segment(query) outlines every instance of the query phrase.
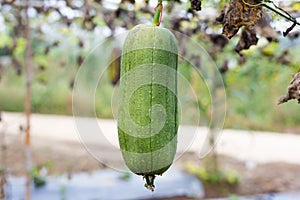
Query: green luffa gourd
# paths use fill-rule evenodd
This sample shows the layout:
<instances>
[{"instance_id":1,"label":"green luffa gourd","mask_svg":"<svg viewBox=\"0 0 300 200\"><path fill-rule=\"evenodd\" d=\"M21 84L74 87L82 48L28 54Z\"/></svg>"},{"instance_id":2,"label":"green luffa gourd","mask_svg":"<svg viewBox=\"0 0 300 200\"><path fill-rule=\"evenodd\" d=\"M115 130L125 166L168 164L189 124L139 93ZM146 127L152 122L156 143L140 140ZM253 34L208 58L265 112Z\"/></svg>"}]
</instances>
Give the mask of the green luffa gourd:
<instances>
[{"instance_id":1,"label":"green luffa gourd","mask_svg":"<svg viewBox=\"0 0 300 200\"><path fill-rule=\"evenodd\" d=\"M177 73L178 53L177 42L174 36L169 30L151 25L138 25L130 31L125 41L122 52L121 65L121 73L119 99L118 120L118 130L119 142L123 157L129 169L136 174L141 175L146 179L146 187L153 190L154 186L154 179L156 175L162 175L171 165L176 154L178 123L177 86Z\"/></svg>"}]
</instances>

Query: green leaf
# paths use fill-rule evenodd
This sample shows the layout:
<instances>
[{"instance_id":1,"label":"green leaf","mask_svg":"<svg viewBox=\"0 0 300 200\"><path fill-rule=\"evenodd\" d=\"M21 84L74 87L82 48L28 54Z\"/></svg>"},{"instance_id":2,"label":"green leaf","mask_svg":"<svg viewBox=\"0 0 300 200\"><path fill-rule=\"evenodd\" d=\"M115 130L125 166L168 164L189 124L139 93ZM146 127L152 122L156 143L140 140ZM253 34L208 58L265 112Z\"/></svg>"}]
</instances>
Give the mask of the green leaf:
<instances>
[{"instance_id":1,"label":"green leaf","mask_svg":"<svg viewBox=\"0 0 300 200\"><path fill-rule=\"evenodd\" d=\"M16 45L16 49L14 51L14 55L17 56L23 55L25 51L27 42L25 38L21 37L17 39Z\"/></svg>"},{"instance_id":2,"label":"green leaf","mask_svg":"<svg viewBox=\"0 0 300 200\"><path fill-rule=\"evenodd\" d=\"M292 5L292 9L295 11L300 11L300 2L296 2Z\"/></svg>"},{"instance_id":3,"label":"green leaf","mask_svg":"<svg viewBox=\"0 0 300 200\"><path fill-rule=\"evenodd\" d=\"M36 55L36 57L35 55L33 59L34 61L34 62L40 66L44 66L45 68L48 64L48 58L46 56L42 55Z\"/></svg>"},{"instance_id":4,"label":"green leaf","mask_svg":"<svg viewBox=\"0 0 300 200\"><path fill-rule=\"evenodd\" d=\"M64 27L60 29L60 33L66 36L71 34L72 32L70 28Z\"/></svg>"},{"instance_id":5,"label":"green leaf","mask_svg":"<svg viewBox=\"0 0 300 200\"><path fill-rule=\"evenodd\" d=\"M98 26L104 27L105 26L106 26L105 22L99 17L94 17L93 19L93 23L94 23Z\"/></svg>"},{"instance_id":6,"label":"green leaf","mask_svg":"<svg viewBox=\"0 0 300 200\"><path fill-rule=\"evenodd\" d=\"M239 197L236 195L230 195L229 198L229 200L239 200Z\"/></svg>"},{"instance_id":7,"label":"green leaf","mask_svg":"<svg viewBox=\"0 0 300 200\"><path fill-rule=\"evenodd\" d=\"M262 50L262 53L265 55L270 56L274 55L278 48L278 45L280 45L276 42L272 42Z\"/></svg>"},{"instance_id":8,"label":"green leaf","mask_svg":"<svg viewBox=\"0 0 300 200\"><path fill-rule=\"evenodd\" d=\"M13 45L13 43L12 38L8 35L4 33L1 33L0 36L0 48L8 47Z\"/></svg>"},{"instance_id":9,"label":"green leaf","mask_svg":"<svg viewBox=\"0 0 300 200\"><path fill-rule=\"evenodd\" d=\"M233 185L238 183L239 182L239 178L237 173L235 171L229 170L225 172L226 180L229 184Z\"/></svg>"},{"instance_id":10,"label":"green leaf","mask_svg":"<svg viewBox=\"0 0 300 200\"><path fill-rule=\"evenodd\" d=\"M125 180L129 180L131 177L131 173L129 172L124 172L121 177L121 179Z\"/></svg>"}]
</instances>

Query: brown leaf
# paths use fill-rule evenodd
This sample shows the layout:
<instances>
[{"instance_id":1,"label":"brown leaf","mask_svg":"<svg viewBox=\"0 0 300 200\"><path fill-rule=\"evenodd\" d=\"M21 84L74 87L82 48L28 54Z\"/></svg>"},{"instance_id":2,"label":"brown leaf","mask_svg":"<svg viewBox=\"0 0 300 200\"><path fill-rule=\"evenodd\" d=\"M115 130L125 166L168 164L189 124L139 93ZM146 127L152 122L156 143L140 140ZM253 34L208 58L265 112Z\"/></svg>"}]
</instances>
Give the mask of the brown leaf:
<instances>
[{"instance_id":1,"label":"brown leaf","mask_svg":"<svg viewBox=\"0 0 300 200\"><path fill-rule=\"evenodd\" d=\"M84 47L84 43L82 39L80 37L79 39L78 45L81 49L82 48Z\"/></svg>"},{"instance_id":2,"label":"brown leaf","mask_svg":"<svg viewBox=\"0 0 300 200\"><path fill-rule=\"evenodd\" d=\"M238 64L241 65L245 64L247 60L246 61L246 56L243 54L239 54L240 56L238 59Z\"/></svg>"},{"instance_id":3,"label":"brown leaf","mask_svg":"<svg viewBox=\"0 0 300 200\"><path fill-rule=\"evenodd\" d=\"M300 32L299 31L295 31L291 33L288 35L289 40L290 39L293 40L298 38L300 34Z\"/></svg>"},{"instance_id":4,"label":"brown leaf","mask_svg":"<svg viewBox=\"0 0 300 200\"><path fill-rule=\"evenodd\" d=\"M76 61L78 66L81 66L82 62L83 64L84 58L82 55L80 55L77 57L77 61Z\"/></svg>"},{"instance_id":5,"label":"brown leaf","mask_svg":"<svg viewBox=\"0 0 300 200\"><path fill-rule=\"evenodd\" d=\"M191 4L191 9L193 10L200 11L201 9L201 0L190 0Z\"/></svg>"},{"instance_id":6,"label":"brown leaf","mask_svg":"<svg viewBox=\"0 0 300 200\"><path fill-rule=\"evenodd\" d=\"M75 84L75 80L73 79L71 80L70 80L69 84L69 88L72 89L73 89Z\"/></svg>"},{"instance_id":7,"label":"brown leaf","mask_svg":"<svg viewBox=\"0 0 300 200\"><path fill-rule=\"evenodd\" d=\"M228 43L228 37L227 39L224 35L220 34L209 34L210 39L211 41L214 45L213 44L214 50L215 51L219 51L223 50L223 49Z\"/></svg>"},{"instance_id":8,"label":"brown leaf","mask_svg":"<svg viewBox=\"0 0 300 200\"><path fill-rule=\"evenodd\" d=\"M122 0L121 3L130 2L128 3L135 4L135 0Z\"/></svg>"},{"instance_id":9,"label":"brown leaf","mask_svg":"<svg viewBox=\"0 0 300 200\"><path fill-rule=\"evenodd\" d=\"M283 53L277 60L279 63L287 65L290 64L291 60L292 60L288 50L285 50Z\"/></svg>"},{"instance_id":10,"label":"brown leaf","mask_svg":"<svg viewBox=\"0 0 300 200\"><path fill-rule=\"evenodd\" d=\"M250 29L244 28L243 30L239 41L235 48L235 51L240 54L241 51L245 49L249 49L251 45L256 45L258 41L258 38L256 37L256 33L254 29L248 30Z\"/></svg>"},{"instance_id":11,"label":"brown leaf","mask_svg":"<svg viewBox=\"0 0 300 200\"><path fill-rule=\"evenodd\" d=\"M278 34L274 28L272 28L270 24L271 20L270 16L265 12L263 12L263 14L260 20L258 20L257 25L255 27L256 32L267 39L269 42L274 41L278 41Z\"/></svg>"},{"instance_id":12,"label":"brown leaf","mask_svg":"<svg viewBox=\"0 0 300 200\"><path fill-rule=\"evenodd\" d=\"M287 94L283 97L279 99L278 104L281 104L286 102L292 99L297 99L299 104L300 102L300 70L295 74L293 75L293 79L290 83L288 87L288 89Z\"/></svg>"},{"instance_id":13,"label":"brown leaf","mask_svg":"<svg viewBox=\"0 0 300 200\"><path fill-rule=\"evenodd\" d=\"M52 46L55 47L57 47L60 43L60 41L59 40L55 40L57 41L53 42Z\"/></svg>"},{"instance_id":14,"label":"brown leaf","mask_svg":"<svg viewBox=\"0 0 300 200\"><path fill-rule=\"evenodd\" d=\"M226 37L231 38L237 33L240 27L244 26L248 29L251 30L256 25L257 21L261 18L262 14L262 7L261 5L255 6L249 6L249 4L254 5L260 2L257 0L230 0L230 3L229 8L225 7L225 9L217 19L219 22L220 20L223 25L223 33Z\"/></svg>"},{"instance_id":15,"label":"brown leaf","mask_svg":"<svg viewBox=\"0 0 300 200\"><path fill-rule=\"evenodd\" d=\"M229 60L225 60L222 65L219 69L219 71L223 74L224 74L229 70L228 61Z\"/></svg>"}]
</instances>

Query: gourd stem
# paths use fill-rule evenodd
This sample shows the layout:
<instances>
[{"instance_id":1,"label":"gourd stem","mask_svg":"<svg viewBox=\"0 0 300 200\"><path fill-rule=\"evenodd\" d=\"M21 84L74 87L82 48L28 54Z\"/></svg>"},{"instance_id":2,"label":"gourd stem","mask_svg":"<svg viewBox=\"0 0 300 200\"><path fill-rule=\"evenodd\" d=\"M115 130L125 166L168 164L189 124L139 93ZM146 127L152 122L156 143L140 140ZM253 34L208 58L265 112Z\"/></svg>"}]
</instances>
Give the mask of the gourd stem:
<instances>
[{"instance_id":1,"label":"gourd stem","mask_svg":"<svg viewBox=\"0 0 300 200\"><path fill-rule=\"evenodd\" d=\"M153 23L155 26L159 26L162 20L162 16L163 8L162 0L158 0L158 4L157 5L154 9L155 12L154 17Z\"/></svg>"},{"instance_id":2,"label":"gourd stem","mask_svg":"<svg viewBox=\"0 0 300 200\"><path fill-rule=\"evenodd\" d=\"M142 178L146 179L145 187L153 192L155 187L154 184L155 175L144 175L144 177Z\"/></svg>"}]
</instances>

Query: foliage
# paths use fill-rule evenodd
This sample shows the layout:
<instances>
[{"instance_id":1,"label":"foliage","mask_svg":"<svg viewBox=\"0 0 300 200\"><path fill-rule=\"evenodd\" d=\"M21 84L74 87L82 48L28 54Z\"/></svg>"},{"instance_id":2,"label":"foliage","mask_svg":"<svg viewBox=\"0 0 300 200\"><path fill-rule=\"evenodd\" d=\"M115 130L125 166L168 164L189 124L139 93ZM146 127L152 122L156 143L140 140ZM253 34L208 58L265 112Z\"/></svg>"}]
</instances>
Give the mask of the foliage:
<instances>
[{"instance_id":1,"label":"foliage","mask_svg":"<svg viewBox=\"0 0 300 200\"><path fill-rule=\"evenodd\" d=\"M88 56L89 50L94 48L101 40L108 39L114 40L119 32L130 29L137 24L144 23L151 23L155 14L153 0L148 1L122 0L118 3L113 3L109 0L77 1L65 0L42 1L18 0L2 0L0 6L0 110L17 111L23 111L25 95L24 85L32 80L32 108L33 112L68 114L72 114L72 90L75 86L75 77L80 67L85 65L89 66L80 98L82 110L86 108L87 92L91 85L90 78L96 76L95 71L99 65L107 65L110 54L114 47L109 41L106 47ZM207 1L193 0L189 2L177 0L164 2L164 27L183 33L202 45L218 65L226 86L228 99L228 114L225 126L232 128L245 128L265 130L276 130L283 129L288 126L299 126L300 117L294 104L287 104L277 108L275 100L285 92L285 86L289 81L290 77L299 67L299 48L290 44L299 44L299 31L295 30L298 23L286 10L298 16L300 10L298 2L292 1L281 3L277 6L272 1L254 0L223 0ZM200 92L196 94L202 100L186 104L182 112L188 112L189 116L198 115L197 106L202 117L201 124L206 126L211 116L209 112L211 101L209 92L205 83L192 69L190 63L181 60L179 68L180 73L190 82L193 88ZM96 89L95 99L96 115L100 117L112 117L111 106L111 98L114 88L109 82L109 72L105 71L105 76L99 83L100 87ZM231 185L237 184L239 179L235 172L230 171L226 172L204 168L193 165L187 165L187 170L196 175L203 180L212 183L227 183ZM178 38L182 52L182 57L188 57L197 60L202 59L182 39ZM30 172L36 186L45 185L45 177L40 174L40 168L35 168ZM300 90L292 84L299 82L293 81L290 86L286 100L299 97L294 95ZM32 70L25 80L22 75L26 68L25 64L28 59L33 60ZM288 27L280 26L274 29L275 24L288 24L275 17L274 13L292 22ZM30 38L26 37L26 31L26 25L30 25ZM181 119L185 123L190 123L194 118ZM183 101L191 98L191 94L181 97ZM283 32L283 36L289 36L282 42L282 35L276 32ZM32 53L28 54L28 46L32 47ZM113 85L117 85L117 81L114 75ZM61 189L63 199L66 188ZM264 8L267 8L275 13L267 12ZM26 18L29 14L29 24ZM124 179L129 178L124 174ZM113 75L119 74L113 71Z\"/></svg>"},{"instance_id":2,"label":"foliage","mask_svg":"<svg viewBox=\"0 0 300 200\"><path fill-rule=\"evenodd\" d=\"M247 51L244 51L248 58L246 62L241 66L228 71L226 78L227 87L229 112L227 114L226 126L234 128L246 128L260 130L268 130L277 131L287 126L296 126L300 119L293 108L296 104L289 104L282 107L277 107L276 97L286 91L284 83L288 80L295 69L299 67L296 63L293 62L293 57L290 58L289 62L282 62L282 56L286 50L286 43L290 43L288 39L282 39L279 45L274 46L273 43L267 44L269 43L262 44L258 47L254 47ZM268 56L262 56L264 53L266 48L270 48ZM299 48L295 47L289 47L291 51L299 51ZM260 63L256 63L258 59Z\"/></svg>"},{"instance_id":3,"label":"foliage","mask_svg":"<svg viewBox=\"0 0 300 200\"><path fill-rule=\"evenodd\" d=\"M132 173L127 171L125 173L124 171L120 177L120 179L125 180L123 181L127 181L132 177Z\"/></svg>"},{"instance_id":4,"label":"foliage","mask_svg":"<svg viewBox=\"0 0 300 200\"><path fill-rule=\"evenodd\" d=\"M240 198L236 195L231 195L227 198L229 198L229 200L239 200Z\"/></svg>"},{"instance_id":5,"label":"foliage","mask_svg":"<svg viewBox=\"0 0 300 200\"><path fill-rule=\"evenodd\" d=\"M287 126L297 126L299 118L294 109L295 104L290 104L276 107L273 99L278 99L285 91L285 86L290 80L291 74L298 70L300 61L297 56L299 52L295 45L288 48L289 43L299 44L296 31L291 32L282 43L282 36L275 31L285 31L284 27L274 30L269 24L284 23L263 8L261 19L250 20L249 24L256 22L253 32L249 32L249 28L239 32L230 40L219 33L223 30L222 24L217 22L223 11L234 2L218 1L195 1L190 2L170 1L164 2L164 20L162 26L181 32L191 37L206 49L220 68L226 85L229 111L226 123L226 127L243 128L249 128L269 130L281 129ZM72 90L77 70L83 64L84 58L91 68L88 77L93 75L93 71L99 64L107 65L110 52L113 48L111 44L107 44L107 49L95 52L86 59L90 49L103 40L110 37L113 41L119 30L128 29L139 23L151 23L154 15L154 9L156 1L152 0L147 4L140 1L123 1L118 4L104 0L100 1L80 1L72 2L47 4L40 1L30 1L29 7L31 30L31 45L33 49L32 98L32 106L33 112L64 114L71 114ZM25 94L23 88L24 80L21 74L24 70L24 53L26 41L22 31L24 27L21 23L23 14L27 8L26 1L19 1L2 1L0 9L3 27L0 31L0 94L0 110L17 111L23 111L23 101ZM199 106L202 118L202 124L205 125L210 102L209 95L204 82L196 76L187 63L181 61L179 70L201 94L201 102L194 102L192 107ZM96 112L98 117L112 117L110 97L114 90L105 76L96 92ZM300 12L295 1L278 5L295 13ZM247 7L252 18L256 12L251 6L235 0L242 7ZM186 46L181 46L185 57L194 51ZM237 17L232 12L222 17L226 22L229 16ZM84 90L81 99L83 109L86 101ZM191 9L191 5L198 10L201 6L201 11L197 12ZM85 89L89 89L89 81L87 77ZM194 119L184 119L186 123ZM240 9L236 8L234 12L239 13ZM194 109L184 109L188 112ZM257 47L250 47L257 43ZM98 56L101 51L102 57Z\"/></svg>"},{"instance_id":6,"label":"foliage","mask_svg":"<svg viewBox=\"0 0 300 200\"><path fill-rule=\"evenodd\" d=\"M234 185L238 184L239 180L239 176L238 175L235 171L231 170L222 171L220 170L214 171L216 170L211 170L207 168L201 167L198 165L189 162L185 164L185 167L188 172L195 175L200 179L205 182L208 182L214 184L226 183L230 185Z\"/></svg>"},{"instance_id":7,"label":"foliage","mask_svg":"<svg viewBox=\"0 0 300 200\"><path fill-rule=\"evenodd\" d=\"M52 165L52 163L48 162L40 166L38 166L32 167L30 174L33 181L35 187L41 187L45 185L47 183L46 176L48 170Z\"/></svg>"}]
</instances>

